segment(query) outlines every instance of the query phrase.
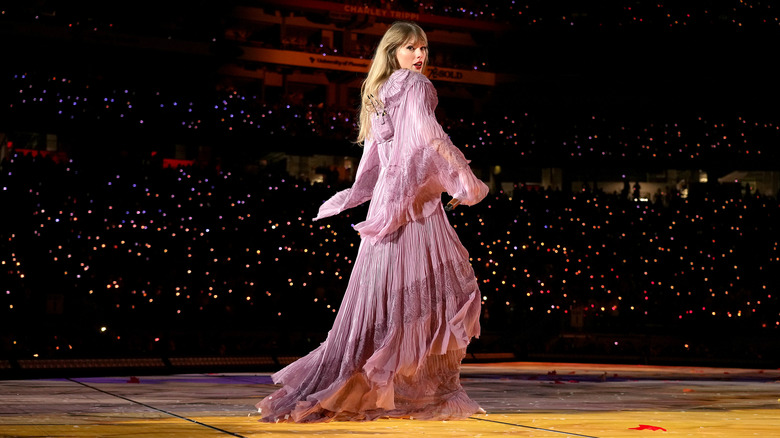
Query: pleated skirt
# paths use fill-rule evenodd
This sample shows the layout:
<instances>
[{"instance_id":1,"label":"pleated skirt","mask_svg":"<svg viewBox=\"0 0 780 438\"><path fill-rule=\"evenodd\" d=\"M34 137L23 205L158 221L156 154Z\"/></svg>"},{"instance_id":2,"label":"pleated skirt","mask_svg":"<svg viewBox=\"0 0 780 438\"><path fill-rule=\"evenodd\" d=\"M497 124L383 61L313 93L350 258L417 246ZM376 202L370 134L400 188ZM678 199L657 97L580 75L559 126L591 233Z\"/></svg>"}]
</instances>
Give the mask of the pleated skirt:
<instances>
[{"instance_id":1,"label":"pleated skirt","mask_svg":"<svg viewBox=\"0 0 780 438\"><path fill-rule=\"evenodd\" d=\"M421 220L406 224L377 243L362 240L341 306L326 340L316 349L272 376L274 382L283 386L257 404L263 421L318 422L336 420L366 421L382 417L430 419L440 420L464 418L482 410L465 393L459 379L460 364L471 338L479 335L480 293L467 253L447 219L444 210L440 207L433 214Z\"/></svg>"}]
</instances>

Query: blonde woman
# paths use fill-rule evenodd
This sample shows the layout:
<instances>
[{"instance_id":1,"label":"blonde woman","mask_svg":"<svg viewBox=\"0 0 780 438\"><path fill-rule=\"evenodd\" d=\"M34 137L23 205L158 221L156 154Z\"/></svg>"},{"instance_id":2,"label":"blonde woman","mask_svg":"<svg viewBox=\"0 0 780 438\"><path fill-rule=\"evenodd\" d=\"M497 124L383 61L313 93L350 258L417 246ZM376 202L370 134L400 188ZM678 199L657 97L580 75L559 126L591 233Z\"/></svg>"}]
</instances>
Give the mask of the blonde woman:
<instances>
[{"instance_id":1,"label":"blonde woman","mask_svg":"<svg viewBox=\"0 0 780 438\"><path fill-rule=\"evenodd\" d=\"M426 34L413 22L396 22L388 29L379 44L363 87L358 140L365 147L353 186L336 194L321 206L316 221L371 200L366 220L355 226L362 239L343 301L326 341L316 349L271 377L284 386L258 403L263 421L317 422L335 420L371 420L382 416L438 420L464 418L482 410L464 391L459 380L460 364L471 338L479 335L480 293L468 255L448 221L440 199L443 191L453 196L446 209L477 203L487 195L487 186L475 177L462 153L451 142L433 115L438 98L431 82L422 74L428 59Z\"/></svg>"}]
</instances>

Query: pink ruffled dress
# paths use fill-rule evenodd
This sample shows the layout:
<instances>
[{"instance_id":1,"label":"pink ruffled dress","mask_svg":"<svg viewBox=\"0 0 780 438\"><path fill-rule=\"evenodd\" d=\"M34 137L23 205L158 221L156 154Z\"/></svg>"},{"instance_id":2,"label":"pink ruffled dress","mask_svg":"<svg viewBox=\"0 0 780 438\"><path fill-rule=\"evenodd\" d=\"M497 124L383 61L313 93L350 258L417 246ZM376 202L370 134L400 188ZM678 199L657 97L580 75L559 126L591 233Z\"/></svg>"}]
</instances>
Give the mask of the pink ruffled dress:
<instances>
[{"instance_id":1,"label":"pink ruffled dress","mask_svg":"<svg viewBox=\"0 0 780 438\"><path fill-rule=\"evenodd\" d=\"M444 191L470 206L485 198L489 188L473 175L463 154L453 145L436 120L434 110L438 102L435 88L424 75L403 68L393 73L379 91L387 114L372 119L372 138L367 140L353 187L333 196L321 206L316 221L371 200L366 220L356 225L362 239L343 301L327 339L312 352L273 375L273 381L284 386L258 403L263 421L315 422L337 420L372 420L383 416L438 420L464 418L482 410L467 396L459 381L460 364L471 338L479 335L480 291L467 253L447 219L440 198Z\"/></svg>"}]
</instances>

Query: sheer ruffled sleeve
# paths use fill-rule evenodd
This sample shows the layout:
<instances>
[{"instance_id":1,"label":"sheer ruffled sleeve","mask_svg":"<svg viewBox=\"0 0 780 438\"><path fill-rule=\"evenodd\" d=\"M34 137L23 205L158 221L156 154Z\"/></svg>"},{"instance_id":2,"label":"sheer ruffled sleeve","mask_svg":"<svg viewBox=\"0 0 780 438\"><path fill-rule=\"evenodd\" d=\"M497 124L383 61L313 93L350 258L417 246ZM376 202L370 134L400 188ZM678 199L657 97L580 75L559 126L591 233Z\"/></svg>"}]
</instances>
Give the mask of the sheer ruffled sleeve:
<instances>
[{"instance_id":1,"label":"sheer ruffled sleeve","mask_svg":"<svg viewBox=\"0 0 780 438\"><path fill-rule=\"evenodd\" d=\"M469 162L459 149L455 147L436 119L434 111L438 101L433 85L426 78L412 77L412 83L402 100L399 112L406 115L396 127L397 137L407 139L414 155L416 150L422 149L422 155L430 160L430 162L407 163L423 174L422 177L435 176L446 192L466 205L473 205L480 201L487 195L488 187L474 175L469 166Z\"/></svg>"},{"instance_id":2,"label":"sheer ruffled sleeve","mask_svg":"<svg viewBox=\"0 0 780 438\"><path fill-rule=\"evenodd\" d=\"M391 153L380 194L375 193L368 219L354 227L365 237L376 241L409 221L427 217L440 207L441 193L445 191L466 205L473 205L485 197L488 191L487 186L474 175L461 151L456 148L435 118L434 112L437 102L436 92L429 80L422 75L408 70L392 76L387 87L394 93L398 83L402 84L402 92L393 94L391 99L386 99L385 104L394 128Z\"/></svg>"},{"instance_id":3,"label":"sheer ruffled sleeve","mask_svg":"<svg viewBox=\"0 0 780 438\"><path fill-rule=\"evenodd\" d=\"M375 141L372 139L366 141L360 163L357 171L355 180L351 188L343 190L337 193L320 206L318 214L313 220L317 220L335 215L347 209L352 208L370 200L380 172L380 162L377 152L377 146Z\"/></svg>"}]
</instances>

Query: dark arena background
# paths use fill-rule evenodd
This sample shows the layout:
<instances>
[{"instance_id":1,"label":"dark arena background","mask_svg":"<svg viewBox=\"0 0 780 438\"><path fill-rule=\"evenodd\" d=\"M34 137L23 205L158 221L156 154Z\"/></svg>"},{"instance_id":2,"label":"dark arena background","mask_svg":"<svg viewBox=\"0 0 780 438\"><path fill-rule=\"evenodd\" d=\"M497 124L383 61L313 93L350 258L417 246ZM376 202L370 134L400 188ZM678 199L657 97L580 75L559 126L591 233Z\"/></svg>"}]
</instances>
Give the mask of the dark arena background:
<instances>
[{"instance_id":1,"label":"dark arena background","mask_svg":"<svg viewBox=\"0 0 780 438\"><path fill-rule=\"evenodd\" d=\"M360 238L351 226L364 218L365 207L319 222L311 222L321 202L350 184L362 150L354 144L359 88L373 50L388 25L397 18L415 20L428 32L431 64L428 74L439 92L438 120L492 191L484 202L448 213L469 253L483 294L482 336L471 344L466 362L526 361L776 368L780 365L780 204L780 72L776 61L780 11L772 2L730 0L721 2L548 2L539 0L491 2L252 0L65 2L38 0L2 6L0 78L0 377L30 377L218 371L271 371L323 342L344 292Z\"/></svg>"}]
</instances>

